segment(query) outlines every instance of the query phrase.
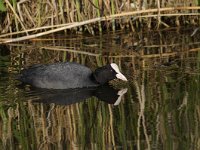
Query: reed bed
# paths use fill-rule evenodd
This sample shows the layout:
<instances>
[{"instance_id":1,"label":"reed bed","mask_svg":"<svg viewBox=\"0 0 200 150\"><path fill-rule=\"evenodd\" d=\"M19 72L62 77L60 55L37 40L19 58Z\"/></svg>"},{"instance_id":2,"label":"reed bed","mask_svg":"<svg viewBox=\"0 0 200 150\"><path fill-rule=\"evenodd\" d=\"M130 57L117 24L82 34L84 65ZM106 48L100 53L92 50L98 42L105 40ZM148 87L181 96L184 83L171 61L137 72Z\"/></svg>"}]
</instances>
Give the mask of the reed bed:
<instances>
[{"instance_id":1,"label":"reed bed","mask_svg":"<svg viewBox=\"0 0 200 150\"><path fill-rule=\"evenodd\" d=\"M154 1L137 1L103 0L90 0L74 1L64 0L54 1L56 0L30 1L26 0L20 1L13 1L5 0L5 2L0 2L0 12L1 10L0 16L1 20L0 25L0 30L1 34L0 41L2 43L15 42L38 37L52 33L63 31L68 31L78 33L88 32L92 34L102 33L104 31L114 31L120 29L130 29L134 31L143 28L154 28L178 26L187 24L190 25L195 25L199 24L199 1L180 0L167 2L158 0ZM10 38L18 36L20 38Z\"/></svg>"}]
</instances>

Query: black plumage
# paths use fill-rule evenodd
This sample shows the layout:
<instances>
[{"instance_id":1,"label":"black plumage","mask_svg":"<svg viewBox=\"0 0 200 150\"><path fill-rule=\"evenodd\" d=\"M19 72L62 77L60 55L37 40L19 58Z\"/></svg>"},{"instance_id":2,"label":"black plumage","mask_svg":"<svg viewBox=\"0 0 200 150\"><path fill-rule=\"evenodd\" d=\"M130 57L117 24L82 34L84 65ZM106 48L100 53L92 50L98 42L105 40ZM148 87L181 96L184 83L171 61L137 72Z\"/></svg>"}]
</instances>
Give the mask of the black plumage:
<instances>
[{"instance_id":1,"label":"black plumage","mask_svg":"<svg viewBox=\"0 0 200 150\"><path fill-rule=\"evenodd\" d=\"M83 65L76 63L67 62L63 63L58 63L42 65L36 65L31 67L27 69L22 70L21 74L19 75L17 79L21 81L22 83L29 84L35 87L41 88L54 89L65 89L74 88L93 87L98 86L98 85L107 83L109 81L116 78L116 76L117 72L114 70L110 64L102 67L98 68L93 72L87 67Z\"/></svg>"}]
</instances>

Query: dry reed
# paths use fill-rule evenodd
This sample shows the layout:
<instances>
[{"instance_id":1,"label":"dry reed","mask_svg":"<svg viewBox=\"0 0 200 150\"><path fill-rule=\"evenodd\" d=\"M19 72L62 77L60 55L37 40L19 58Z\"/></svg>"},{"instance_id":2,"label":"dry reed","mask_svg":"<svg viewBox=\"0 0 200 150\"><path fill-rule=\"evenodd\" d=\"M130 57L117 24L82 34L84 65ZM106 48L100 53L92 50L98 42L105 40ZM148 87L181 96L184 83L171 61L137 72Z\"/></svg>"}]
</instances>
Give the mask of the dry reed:
<instances>
[{"instance_id":1,"label":"dry reed","mask_svg":"<svg viewBox=\"0 0 200 150\"><path fill-rule=\"evenodd\" d=\"M2 43L16 42L19 41L34 38L56 32L69 30L79 32L87 32L94 34L107 30L125 29L128 28L134 30L137 28L146 27L157 28L162 26L167 27L184 24L199 24L199 8L197 3L188 1L175 1L172 5L171 1L169 2L152 1L147 4L145 1L130 2L115 0L117 1L109 0L103 1L99 0L89 1L86 0L82 1L70 1L66 0L52 1L47 1L39 2L24 0L16 3L11 3L7 0L5 2L6 11L5 15L1 17L2 19L2 25L0 25L1 36L0 41ZM8 37L12 37L14 35L20 37L15 39L8 39Z\"/></svg>"}]
</instances>

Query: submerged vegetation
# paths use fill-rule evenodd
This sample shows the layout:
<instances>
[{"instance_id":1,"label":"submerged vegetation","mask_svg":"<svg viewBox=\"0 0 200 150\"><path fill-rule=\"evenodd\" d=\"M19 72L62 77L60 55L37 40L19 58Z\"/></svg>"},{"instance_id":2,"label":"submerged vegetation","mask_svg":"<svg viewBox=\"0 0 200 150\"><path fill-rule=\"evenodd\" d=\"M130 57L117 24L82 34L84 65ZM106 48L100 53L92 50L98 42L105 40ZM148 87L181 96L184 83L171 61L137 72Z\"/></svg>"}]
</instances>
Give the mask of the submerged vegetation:
<instances>
[{"instance_id":1,"label":"submerged vegetation","mask_svg":"<svg viewBox=\"0 0 200 150\"><path fill-rule=\"evenodd\" d=\"M200 149L199 143L200 133L199 124L200 126L200 93L199 89L200 85L200 53L199 49L200 43L199 31L193 37L193 30L174 30L164 30L153 32L122 33L96 36L83 38L79 35L66 38L43 39L30 41L23 44L11 44L8 46L10 51L10 58L6 57L10 61L7 71L12 73L17 72L22 68L33 64L44 63L49 63L59 61L69 61L78 62L94 68L112 62L116 62L127 76L130 82L126 85L129 90L120 104L116 107L100 101L96 98L92 97L82 102L68 106L52 104L34 103L30 101L38 97L28 89L25 90L17 88L13 80L12 75L6 76L1 76L0 81L5 83L0 85L0 124L1 128L0 137L0 147L3 149L15 149L19 148L24 149L71 149L75 148L86 149L112 148L137 149Z\"/></svg>"},{"instance_id":2,"label":"submerged vegetation","mask_svg":"<svg viewBox=\"0 0 200 150\"><path fill-rule=\"evenodd\" d=\"M87 32L94 34L107 30L110 31L110 30L114 31L118 29L130 29L134 31L140 28L148 28L171 27L188 24L197 25L199 24L199 13L200 5L198 0L186 0L164 1L157 0L153 1L131 0L133 1L109 0L79 0L81 1L73 0L72 1L66 0L55 0L45 1L47 0L31 1L25 0L21 1L11 0L13 1L5 0L4 2L0 0L0 31L2 35L0 37L0 42L14 42L37 37L60 31L69 31L78 33L83 32ZM16 34L22 38L14 39L8 39L12 36L16 37Z\"/></svg>"}]
</instances>

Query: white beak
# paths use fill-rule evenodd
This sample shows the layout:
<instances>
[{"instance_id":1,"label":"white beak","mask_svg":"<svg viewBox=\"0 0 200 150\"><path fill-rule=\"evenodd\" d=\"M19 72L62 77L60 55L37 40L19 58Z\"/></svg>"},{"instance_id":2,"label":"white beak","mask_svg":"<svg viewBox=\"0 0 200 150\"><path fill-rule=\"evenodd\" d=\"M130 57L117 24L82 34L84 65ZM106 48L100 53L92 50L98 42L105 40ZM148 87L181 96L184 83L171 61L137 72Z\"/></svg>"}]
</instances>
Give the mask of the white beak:
<instances>
[{"instance_id":1,"label":"white beak","mask_svg":"<svg viewBox=\"0 0 200 150\"><path fill-rule=\"evenodd\" d=\"M126 77L119 71L119 67L116 65L118 64L112 63L111 66L115 71L117 73L116 76L117 78L123 80L124 81L128 81Z\"/></svg>"},{"instance_id":2,"label":"white beak","mask_svg":"<svg viewBox=\"0 0 200 150\"><path fill-rule=\"evenodd\" d=\"M126 77L121 73L117 73L119 74L116 74L116 76L119 80L120 79L124 81L128 81Z\"/></svg>"}]
</instances>

